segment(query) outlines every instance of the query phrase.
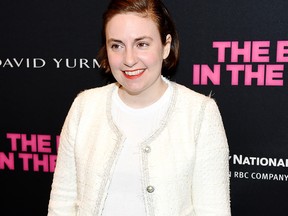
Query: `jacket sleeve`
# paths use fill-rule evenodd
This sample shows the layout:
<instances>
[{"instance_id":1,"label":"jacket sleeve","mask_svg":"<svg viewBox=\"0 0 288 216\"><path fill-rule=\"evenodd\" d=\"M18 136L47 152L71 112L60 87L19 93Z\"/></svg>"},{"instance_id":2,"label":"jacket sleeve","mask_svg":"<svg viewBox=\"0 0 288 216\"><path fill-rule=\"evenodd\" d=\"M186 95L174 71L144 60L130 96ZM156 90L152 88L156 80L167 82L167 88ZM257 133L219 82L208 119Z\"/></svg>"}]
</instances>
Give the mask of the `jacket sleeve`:
<instances>
[{"instance_id":1,"label":"jacket sleeve","mask_svg":"<svg viewBox=\"0 0 288 216\"><path fill-rule=\"evenodd\" d=\"M76 170L74 152L75 139L77 132L77 128L79 120L79 96L74 101L66 117L60 136L60 141L58 150L57 159L55 170L53 178L52 186L48 208L48 216L75 216L76 214L77 193L76 178Z\"/></svg>"},{"instance_id":2,"label":"jacket sleeve","mask_svg":"<svg viewBox=\"0 0 288 216\"><path fill-rule=\"evenodd\" d=\"M198 136L196 142L196 151L192 187L192 199L196 216L231 216L230 203L230 193L229 186L230 188L229 177L229 150L226 136L221 116L217 106L214 100L209 98L206 103L206 106L202 106L202 114L199 120L200 124Z\"/></svg>"}]
</instances>

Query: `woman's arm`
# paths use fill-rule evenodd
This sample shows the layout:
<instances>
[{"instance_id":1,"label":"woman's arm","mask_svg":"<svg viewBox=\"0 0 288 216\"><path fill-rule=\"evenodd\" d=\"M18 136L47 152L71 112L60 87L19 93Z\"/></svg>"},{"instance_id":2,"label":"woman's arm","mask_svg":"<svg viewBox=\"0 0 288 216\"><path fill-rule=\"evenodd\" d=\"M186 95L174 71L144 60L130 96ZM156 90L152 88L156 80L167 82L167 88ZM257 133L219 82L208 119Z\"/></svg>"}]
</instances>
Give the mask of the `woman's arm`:
<instances>
[{"instance_id":1,"label":"woman's arm","mask_svg":"<svg viewBox=\"0 0 288 216\"><path fill-rule=\"evenodd\" d=\"M204 108L203 117L199 119L202 121L201 124L196 145L195 164L193 176L192 191L192 198L196 216L230 216L231 214L230 206L229 161L229 150L226 136L221 116L217 106L213 99L208 99L207 105Z\"/></svg>"},{"instance_id":2,"label":"woman's arm","mask_svg":"<svg viewBox=\"0 0 288 216\"><path fill-rule=\"evenodd\" d=\"M76 215L77 192L76 177L76 169L74 153L75 138L77 133L77 128L79 120L79 98L76 98L71 107L65 120L60 136L60 142L57 156L57 160L54 174L48 209L48 216L72 216Z\"/></svg>"}]
</instances>

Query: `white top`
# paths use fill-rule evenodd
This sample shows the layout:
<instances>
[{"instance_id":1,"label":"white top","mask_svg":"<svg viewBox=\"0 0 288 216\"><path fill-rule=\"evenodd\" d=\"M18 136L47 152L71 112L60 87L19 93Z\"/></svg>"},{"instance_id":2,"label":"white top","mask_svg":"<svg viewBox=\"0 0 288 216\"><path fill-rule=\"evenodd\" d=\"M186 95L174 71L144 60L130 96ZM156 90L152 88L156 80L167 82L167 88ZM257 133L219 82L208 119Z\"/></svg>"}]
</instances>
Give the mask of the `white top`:
<instances>
[{"instance_id":1,"label":"white top","mask_svg":"<svg viewBox=\"0 0 288 216\"><path fill-rule=\"evenodd\" d=\"M142 188L141 173L140 166L141 168L140 148L139 146L141 142L150 135L154 129L158 127L163 116L166 112L172 93L172 88L169 84L167 89L163 95L158 101L147 107L138 109L135 109L128 106L121 100L118 94L118 89L113 92L112 99L112 116L115 123L126 138L116 166L114 172L109 189L103 213L103 216L125 215L126 216L146 216Z\"/></svg>"},{"instance_id":2,"label":"white top","mask_svg":"<svg viewBox=\"0 0 288 216\"><path fill-rule=\"evenodd\" d=\"M141 170L144 198L147 216L182 216L186 215L193 216L231 216L229 185L229 150L224 128L219 110L214 100L177 83L171 82L173 93L167 112L161 120L161 125L141 145L144 151L140 151L141 157ZM48 211L48 216L102 216L103 211L114 169L123 146L123 136L114 123L111 111L113 89L118 86L115 83L83 91L75 99L68 113L61 131L57 160L50 196ZM151 193L144 189L152 185L155 190ZM147 144L150 148L150 152L144 150Z\"/></svg>"}]
</instances>

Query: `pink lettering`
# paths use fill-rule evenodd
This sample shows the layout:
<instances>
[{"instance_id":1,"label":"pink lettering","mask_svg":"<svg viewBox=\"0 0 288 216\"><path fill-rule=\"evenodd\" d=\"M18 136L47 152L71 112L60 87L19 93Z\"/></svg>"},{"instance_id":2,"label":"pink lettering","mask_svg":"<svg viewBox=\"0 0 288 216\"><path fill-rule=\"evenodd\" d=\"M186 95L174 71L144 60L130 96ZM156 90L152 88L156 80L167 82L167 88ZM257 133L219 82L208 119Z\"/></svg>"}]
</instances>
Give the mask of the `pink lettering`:
<instances>
[{"instance_id":1,"label":"pink lettering","mask_svg":"<svg viewBox=\"0 0 288 216\"><path fill-rule=\"evenodd\" d=\"M199 85L200 83L200 65L193 65L193 84L195 85Z\"/></svg>"},{"instance_id":2,"label":"pink lettering","mask_svg":"<svg viewBox=\"0 0 288 216\"><path fill-rule=\"evenodd\" d=\"M56 151L58 151L58 149L60 141L60 136L58 136L60 135L56 136Z\"/></svg>"},{"instance_id":3,"label":"pink lettering","mask_svg":"<svg viewBox=\"0 0 288 216\"><path fill-rule=\"evenodd\" d=\"M278 62L288 62L288 41L278 41L277 44L276 60Z\"/></svg>"},{"instance_id":4,"label":"pink lettering","mask_svg":"<svg viewBox=\"0 0 288 216\"><path fill-rule=\"evenodd\" d=\"M264 85L265 69L265 65L258 65L258 70L256 71L252 71L252 65L245 65L245 82L244 80L245 85L252 85L252 79L256 79L257 83L258 86L262 86Z\"/></svg>"},{"instance_id":5,"label":"pink lettering","mask_svg":"<svg viewBox=\"0 0 288 216\"><path fill-rule=\"evenodd\" d=\"M55 170L56 163L57 155L49 155L50 165L50 172L54 172Z\"/></svg>"},{"instance_id":6,"label":"pink lettering","mask_svg":"<svg viewBox=\"0 0 288 216\"><path fill-rule=\"evenodd\" d=\"M37 136L34 134L32 134L30 139L28 139L26 134L21 134L22 147L22 151L27 152L28 150L29 145L31 147L31 151L33 152L37 152Z\"/></svg>"},{"instance_id":7,"label":"pink lettering","mask_svg":"<svg viewBox=\"0 0 288 216\"><path fill-rule=\"evenodd\" d=\"M41 170L43 170L43 172L54 172L55 169L57 156L56 155L52 155L44 154L44 155L25 153L19 153L18 157L20 158L18 159L22 159L23 166L23 170L25 171L29 171L34 170L32 171L38 172Z\"/></svg>"},{"instance_id":8,"label":"pink lettering","mask_svg":"<svg viewBox=\"0 0 288 216\"><path fill-rule=\"evenodd\" d=\"M227 71L231 71L231 85L238 85L239 75L239 71L244 71L244 65L227 65L226 68Z\"/></svg>"},{"instance_id":9,"label":"pink lettering","mask_svg":"<svg viewBox=\"0 0 288 216\"><path fill-rule=\"evenodd\" d=\"M49 170L49 159L48 155L43 155L42 160L40 159L38 154L34 154L33 157L33 165L34 171L39 171L39 167L42 167L44 172L48 172Z\"/></svg>"},{"instance_id":10,"label":"pink lettering","mask_svg":"<svg viewBox=\"0 0 288 216\"><path fill-rule=\"evenodd\" d=\"M51 153L51 149L50 145L52 144L50 144L51 136L49 135L39 135L37 136L38 140L38 152Z\"/></svg>"},{"instance_id":11,"label":"pink lettering","mask_svg":"<svg viewBox=\"0 0 288 216\"><path fill-rule=\"evenodd\" d=\"M225 62L226 49L231 47L231 43L229 42L213 42L213 48L217 48L218 50L218 62Z\"/></svg>"},{"instance_id":12,"label":"pink lettering","mask_svg":"<svg viewBox=\"0 0 288 216\"><path fill-rule=\"evenodd\" d=\"M20 140L21 139L21 135L19 134L11 133L7 133L6 136L6 138L12 140L10 141L11 143L11 150L13 151L17 151L17 140Z\"/></svg>"},{"instance_id":13,"label":"pink lettering","mask_svg":"<svg viewBox=\"0 0 288 216\"><path fill-rule=\"evenodd\" d=\"M231 47L231 62L238 62L238 60L239 56L243 56L243 61L246 62L250 62L251 56L251 41L246 41L244 42L244 46L243 48L239 48L239 42L235 41L233 41Z\"/></svg>"},{"instance_id":14,"label":"pink lettering","mask_svg":"<svg viewBox=\"0 0 288 216\"><path fill-rule=\"evenodd\" d=\"M213 66L213 70L211 70L209 66L203 64L198 67L196 64L196 74L193 81L193 84L198 85L198 84L207 85L209 80L215 85L220 85L220 65L215 65ZM200 84L199 82L200 79Z\"/></svg>"},{"instance_id":15,"label":"pink lettering","mask_svg":"<svg viewBox=\"0 0 288 216\"><path fill-rule=\"evenodd\" d=\"M18 157L21 159L22 159L23 163L23 170L25 171L29 171L29 161L32 161L33 155L34 154L26 153L19 153Z\"/></svg>"},{"instance_id":16,"label":"pink lettering","mask_svg":"<svg viewBox=\"0 0 288 216\"><path fill-rule=\"evenodd\" d=\"M283 86L283 75L284 65L267 65L266 70L266 85L271 86Z\"/></svg>"},{"instance_id":17,"label":"pink lettering","mask_svg":"<svg viewBox=\"0 0 288 216\"><path fill-rule=\"evenodd\" d=\"M252 80L256 80L258 86L283 86L283 75L284 65L257 65L257 70L253 71L253 67L250 63L250 65L228 65L226 66L226 70L231 72L231 85L239 85L240 74L239 73L240 71L244 72L244 86L248 86L252 85Z\"/></svg>"},{"instance_id":18,"label":"pink lettering","mask_svg":"<svg viewBox=\"0 0 288 216\"><path fill-rule=\"evenodd\" d=\"M268 41L254 41L252 44L252 62L268 62L270 61L269 56L269 52L270 42Z\"/></svg>"},{"instance_id":19,"label":"pink lettering","mask_svg":"<svg viewBox=\"0 0 288 216\"><path fill-rule=\"evenodd\" d=\"M13 170L15 169L14 162L14 153L10 152L7 156L4 152L0 152L0 170L4 170L5 169L5 165L9 170Z\"/></svg>"}]
</instances>

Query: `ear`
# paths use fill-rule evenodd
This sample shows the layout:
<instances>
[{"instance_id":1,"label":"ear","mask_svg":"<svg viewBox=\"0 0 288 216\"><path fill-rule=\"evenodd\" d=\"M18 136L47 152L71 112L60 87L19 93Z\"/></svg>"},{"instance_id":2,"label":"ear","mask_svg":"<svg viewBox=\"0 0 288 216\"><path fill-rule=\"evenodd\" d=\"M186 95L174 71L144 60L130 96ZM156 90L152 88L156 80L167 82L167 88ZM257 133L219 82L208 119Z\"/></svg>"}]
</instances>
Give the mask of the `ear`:
<instances>
[{"instance_id":1,"label":"ear","mask_svg":"<svg viewBox=\"0 0 288 216\"><path fill-rule=\"evenodd\" d=\"M171 47L172 39L172 37L169 33L166 37L166 41L163 49L163 59L166 59L169 55Z\"/></svg>"}]
</instances>

